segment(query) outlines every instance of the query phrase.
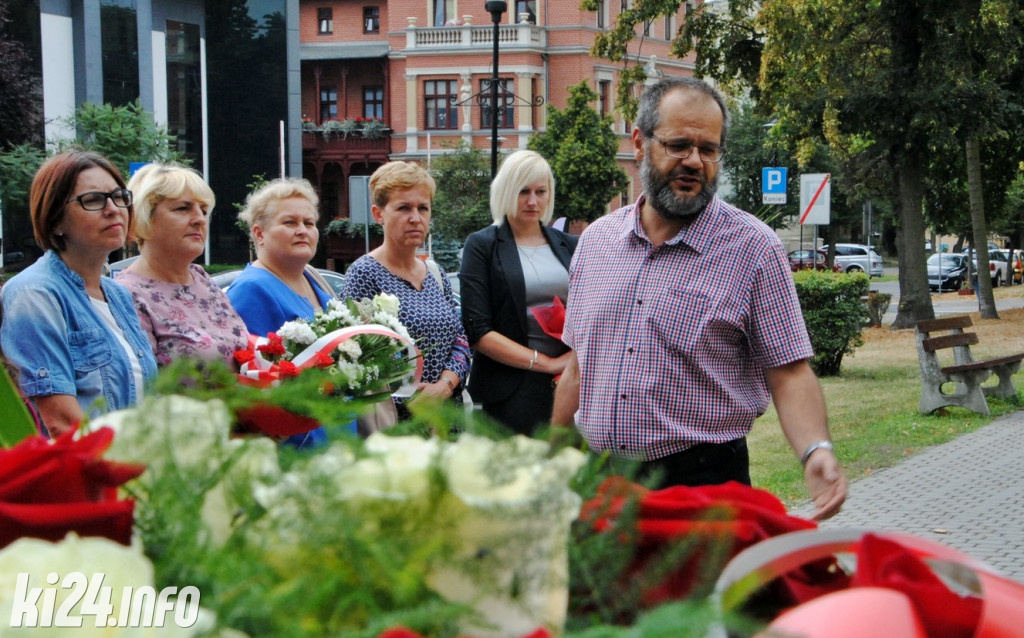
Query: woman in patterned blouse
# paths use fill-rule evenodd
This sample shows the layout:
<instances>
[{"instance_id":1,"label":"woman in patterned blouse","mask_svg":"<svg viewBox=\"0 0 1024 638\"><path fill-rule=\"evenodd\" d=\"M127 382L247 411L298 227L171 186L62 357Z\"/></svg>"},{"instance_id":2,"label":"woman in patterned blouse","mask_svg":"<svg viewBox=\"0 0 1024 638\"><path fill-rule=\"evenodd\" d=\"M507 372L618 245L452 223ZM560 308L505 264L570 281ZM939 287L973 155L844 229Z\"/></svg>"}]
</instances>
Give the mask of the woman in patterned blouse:
<instances>
[{"instance_id":1,"label":"woman in patterned blouse","mask_svg":"<svg viewBox=\"0 0 1024 638\"><path fill-rule=\"evenodd\" d=\"M384 165L375 171L369 182L374 220L383 226L384 240L382 245L354 262L347 271L343 297L359 299L370 298L384 291L397 296L401 303L399 318L424 354L424 370L416 395L462 402L462 387L469 369L470 350L449 282L437 265L417 257L417 250L424 242L429 231L432 198L435 191L435 181L420 165L409 162L395 161ZM400 400L397 405L400 419L408 418L408 413Z\"/></svg>"},{"instance_id":2,"label":"woman in patterned blouse","mask_svg":"<svg viewBox=\"0 0 1024 638\"><path fill-rule=\"evenodd\" d=\"M208 229L208 219L215 202L214 193L195 170L174 164L148 164L131 178L128 186L135 196L135 214L129 235L138 242L141 257L114 278L132 293L138 315L155 354L158 364L162 366L177 358L193 358L210 361L219 360L232 365L234 352L246 346L248 333L244 324L222 291L199 265L192 263L204 250Z\"/></svg>"}]
</instances>

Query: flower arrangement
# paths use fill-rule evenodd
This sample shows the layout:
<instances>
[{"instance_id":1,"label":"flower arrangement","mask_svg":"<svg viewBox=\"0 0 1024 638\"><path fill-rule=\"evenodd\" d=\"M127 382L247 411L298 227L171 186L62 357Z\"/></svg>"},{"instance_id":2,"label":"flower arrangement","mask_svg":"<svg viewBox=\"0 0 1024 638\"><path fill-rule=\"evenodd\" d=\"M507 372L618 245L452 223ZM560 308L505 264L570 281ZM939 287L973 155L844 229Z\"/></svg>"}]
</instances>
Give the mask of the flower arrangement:
<instances>
[{"instance_id":1,"label":"flower arrangement","mask_svg":"<svg viewBox=\"0 0 1024 638\"><path fill-rule=\"evenodd\" d=\"M329 236L338 236L357 237L361 238L365 236L367 225L351 223L350 219L338 216L331 220L325 229L325 233ZM368 226L371 237L381 237L383 233L382 225L372 222Z\"/></svg>"},{"instance_id":2,"label":"flower arrangement","mask_svg":"<svg viewBox=\"0 0 1024 638\"><path fill-rule=\"evenodd\" d=\"M344 139L351 135L359 134L368 139L381 139L388 128L382 119L374 118L366 118L359 116L341 119L343 120L330 119L323 122L318 129L326 141L335 136L339 136ZM316 128L308 129L304 127L304 130L317 130Z\"/></svg>"},{"instance_id":3,"label":"flower arrangement","mask_svg":"<svg viewBox=\"0 0 1024 638\"><path fill-rule=\"evenodd\" d=\"M384 292L373 298L359 301L332 299L323 310L317 311L312 320L297 319L286 323L265 338L255 339L248 349L236 351L235 358L241 365L242 380L252 381L262 386L289 376L296 376L305 368L315 367L326 370L335 388L349 396L359 396L393 390L412 377L417 380L422 370L422 359L407 330L398 319L399 299Z\"/></svg>"}]
</instances>

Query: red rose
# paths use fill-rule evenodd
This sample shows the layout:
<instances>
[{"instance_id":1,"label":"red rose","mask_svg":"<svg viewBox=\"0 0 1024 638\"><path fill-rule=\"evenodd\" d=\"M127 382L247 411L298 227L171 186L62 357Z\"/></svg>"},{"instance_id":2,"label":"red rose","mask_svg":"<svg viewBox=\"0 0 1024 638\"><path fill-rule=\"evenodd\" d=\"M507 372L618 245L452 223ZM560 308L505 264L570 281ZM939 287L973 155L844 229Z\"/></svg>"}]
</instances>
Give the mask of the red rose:
<instances>
[{"instance_id":1,"label":"red rose","mask_svg":"<svg viewBox=\"0 0 1024 638\"><path fill-rule=\"evenodd\" d=\"M240 364L245 364L250 362L255 359L255 353L251 350L236 350L233 355L235 360Z\"/></svg>"},{"instance_id":2,"label":"red rose","mask_svg":"<svg viewBox=\"0 0 1024 638\"><path fill-rule=\"evenodd\" d=\"M637 502L636 536L637 554L628 576L632 583L645 581L642 575L651 573L656 564L667 576L641 586L645 607L652 607L665 601L686 598L697 586L712 583L729 558L757 542L783 533L817 528L814 522L788 515L784 505L771 493L734 482L722 485L693 487L679 486L653 491L632 483L621 477L610 477L600 486L597 496L584 504L580 518L599 533L615 529L616 520L630 502ZM814 581L819 578L828 590L837 589L846 583L835 583L826 575L828 564L821 562L808 566L804 574L792 574L784 583L780 595L800 599L811 594L806 590L819 586ZM672 570L664 570L662 563L673 547L688 544L688 550ZM624 542L630 542L629 535L622 529Z\"/></svg>"},{"instance_id":3,"label":"red rose","mask_svg":"<svg viewBox=\"0 0 1024 638\"><path fill-rule=\"evenodd\" d=\"M278 406L267 404L257 404L250 407L238 410L236 414L237 421L236 426L237 431L244 433L260 433L272 436L283 437L306 433L320 426L319 422L313 418L296 414Z\"/></svg>"},{"instance_id":4,"label":"red rose","mask_svg":"<svg viewBox=\"0 0 1024 638\"><path fill-rule=\"evenodd\" d=\"M327 354L321 351L316 353L313 363L316 367L328 367L334 364L335 361Z\"/></svg>"},{"instance_id":5,"label":"red rose","mask_svg":"<svg viewBox=\"0 0 1024 638\"><path fill-rule=\"evenodd\" d=\"M277 364L278 369L282 376L298 376L302 370L290 361L282 361Z\"/></svg>"},{"instance_id":6,"label":"red rose","mask_svg":"<svg viewBox=\"0 0 1024 638\"><path fill-rule=\"evenodd\" d=\"M267 334L268 343L257 346L256 349L262 353L272 356L279 356L286 353L282 338L274 332L272 332Z\"/></svg>"},{"instance_id":7,"label":"red rose","mask_svg":"<svg viewBox=\"0 0 1024 638\"><path fill-rule=\"evenodd\" d=\"M130 500L117 501L117 487L145 471L145 466L104 461L100 457L113 440L114 432L108 428L103 428L75 440L76 431L72 429L51 441L38 436L26 439L11 449L0 450L0 548L21 537L28 536L54 541L61 540L70 530L82 536L104 536L126 545L130 544L134 502Z\"/></svg>"}]
</instances>

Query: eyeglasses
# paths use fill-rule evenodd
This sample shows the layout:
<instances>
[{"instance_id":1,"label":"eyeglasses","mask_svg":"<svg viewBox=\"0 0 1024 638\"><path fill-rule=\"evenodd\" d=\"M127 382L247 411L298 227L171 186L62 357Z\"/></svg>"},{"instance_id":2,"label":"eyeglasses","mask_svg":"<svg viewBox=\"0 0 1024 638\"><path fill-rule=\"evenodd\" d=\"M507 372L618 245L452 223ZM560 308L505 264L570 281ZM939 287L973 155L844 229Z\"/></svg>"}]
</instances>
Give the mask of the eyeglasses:
<instances>
[{"instance_id":1,"label":"eyeglasses","mask_svg":"<svg viewBox=\"0 0 1024 638\"><path fill-rule=\"evenodd\" d=\"M687 140L683 140L666 142L651 133L650 137L660 143L668 157L679 159L685 159L689 158L696 147L693 143ZM710 163L717 163L721 160L725 153L725 149L718 146L705 146L698 148L699 157L702 161Z\"/></svg>"},{"instance_id":2,"label":"eyeglasses","mask_svg":"<svg viewBox=\"0 0 1024 638\"><path fill-rule=\"evenodd\" d=\"M106 206L107 199L110 199L116 207L127 208L133 204L133 194L131 190L121 188L107 193L96 191L88 192L69 199L66 203L77 201L85 211L96 211L103 210Z\"/></svg>"}]
</instances>

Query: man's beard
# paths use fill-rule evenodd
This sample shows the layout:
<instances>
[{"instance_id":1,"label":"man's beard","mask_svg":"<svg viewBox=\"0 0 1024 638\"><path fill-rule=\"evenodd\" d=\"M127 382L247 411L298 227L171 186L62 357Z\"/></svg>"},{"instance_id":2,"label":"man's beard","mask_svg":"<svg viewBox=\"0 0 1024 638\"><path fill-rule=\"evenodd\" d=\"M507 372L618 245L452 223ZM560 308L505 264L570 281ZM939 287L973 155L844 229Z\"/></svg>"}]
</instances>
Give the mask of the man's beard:
<instances>
[{"instance_id":1,"label":"man's beard","mask_svg":"<svg viewBox=\"0 0 1024 638\"><path fill-rule=\"evenodd\" d=\"M660 172L651 161L649 145L640 166L640 176L647 201L656 212L665 219L671 221L688 221L701 213L711 201L717 191L717 175L709 182L696 171L680 166L671 173L667 174ZM672 188L671 179L677 175L692 175L700 179L701 187L697 194L689 197L679 197ZM692 152L700 152L696 149Z\"/></svg>"}]
</instances>

